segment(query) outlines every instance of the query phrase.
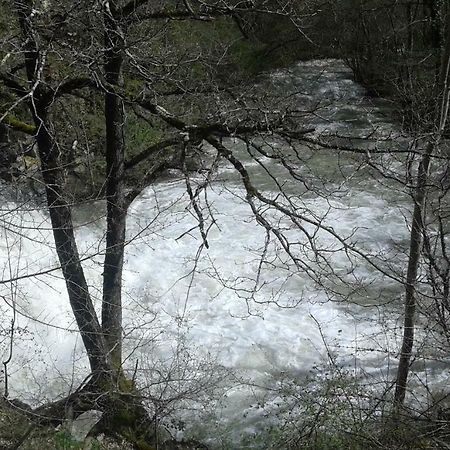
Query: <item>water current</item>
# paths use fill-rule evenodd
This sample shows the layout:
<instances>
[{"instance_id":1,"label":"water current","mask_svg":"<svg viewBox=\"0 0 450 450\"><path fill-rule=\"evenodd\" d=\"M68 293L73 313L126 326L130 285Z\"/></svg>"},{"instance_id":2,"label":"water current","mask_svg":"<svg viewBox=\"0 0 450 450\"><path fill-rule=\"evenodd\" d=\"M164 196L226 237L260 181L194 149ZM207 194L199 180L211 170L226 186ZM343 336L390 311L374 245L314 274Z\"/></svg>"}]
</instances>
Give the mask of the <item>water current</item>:
<instances>
[{"instance_id":1,"label":"water current","mask_svg":"<svg viewBox=\"0 0 450 450\"><path fill-rule=\"evenodd\" d=\"M215 424L215 435L237 440L258 430L267 419L263 409L254 408L282 378L298 379L319 373L332 363L355 374L369 374L373 380L392 380L399 346L402 288L396 281L381 275L363 259L349 260L344 251L334 251L335 240L326 233L317 232L321 247L330 249L328 259L336 273L349 284L326 278L321 286L295 267L275 244L270 244L261 267L260 256L267 238L264 228L257 224L247 203L237 172L223 161L206 194L215 223L208 233L209 248L202 248L197 219L190 208L184 180L173 176L150 187L133 203L128 220L128 238L124 275L124 309L126 366L135 372L140 385L149 388L157 404L171 407L162 400L181 390L186 393L185 411L179 421L198 416ZM0 259L4 279L21 277L17 282L2 284L2 345L4 361L9 353L8 333L13 302L16 308L16 334L9 372L12 393L35 403L66 392L88 373L87 364L69 307L64 282L59 271L45 272L58 265L46 212L13 198L3 202ZM304 145L300 151L299 171L312 189L291 180L275 160L259 159L296 199L302 207L342 236L351 236L351 242L382 263L393 273L403 273L411 205L410 198L396 185L376 177L361 156L330 150L312 150ZM304 111L305 124L315 129L313 137L323 139L334 135L355 137L359 149L403 144L387 102L367 98L364 89L353 81L351 72L341 61L325 60L300 63L290 69L269 74L264 82L274 92L291 92ZM92 294L100 307L104 213L102 204L86 205L76 210L77 233ZM241 143L230 140L226 142L249 170L257 187L270 196L276 189L273 181ZM277 148L286 145L275 139L264 144ZM401 161L388 160L389 168L401 167ZM294 242L297 230L284 230ZM202 174L192 175L192 183L201 182ZM439 368L430 375L439 377ZM339 143L350 141L338 137ZM34 272L42 275L28 278Z\"/></svg>"}]
</instances>

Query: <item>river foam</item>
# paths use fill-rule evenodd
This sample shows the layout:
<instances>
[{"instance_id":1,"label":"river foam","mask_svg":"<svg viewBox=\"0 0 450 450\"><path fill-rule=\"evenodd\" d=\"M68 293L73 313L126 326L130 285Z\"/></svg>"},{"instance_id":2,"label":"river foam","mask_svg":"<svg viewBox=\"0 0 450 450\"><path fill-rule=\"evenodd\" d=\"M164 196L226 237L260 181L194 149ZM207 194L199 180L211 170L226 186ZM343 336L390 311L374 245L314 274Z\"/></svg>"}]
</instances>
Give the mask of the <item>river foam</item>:
<instances>
[{"instance_id":1,"label":"river foam","mask_svg":"<svg viewBox=\"0 0 450 450\"><path fill-rule=\"evenodd\" d=\"M183 180L173 179L150 186L133 204L128 219L128 239L123 278L126 367L136 372L141 385L162 396L186 388L190 395L200 395L198 386L215 386L221 392L209 406L215 410L214 418L238 440L240 433L254 433L264 414L254 407L257 396L282 376L301 377L322 365L336 364L355 373L362 371L384 380L390 380L399 342L398 323L401 288L394 280L382 276L362 259L348 254L330 233L312 227L322 250L328 249L328 262L335 272L326 277L320 285L292 263L275 241L271 241L265 253L266 231L256 221L245 199L245 194L232 167L222 164L202 203L207 224L212 225L207 237L209 249L204 246ZM2 358L7 359L9 352L9 328L14 304L16 312L14 347L9 372L11 392L35 403L68 391L88 374L87 363L69 306L63 278L59 270L50 270L58 266L48 215L30 202L3 204L0 265L3 269L3 279L19 279L12 283L2 283ZM342 175L329 154L310 159L313 169L331 178L329 183L340 194L333 198L303 191L293 199L307 215L346 237L375 261L388 261L401 274L405 258L404 245L408 237L409 200L387 185L379 185L365 175L336 179L335 171ZM303 98L322 98L339 103L324 107L327 120L316 120L317 132L344 130L358 125L364 134L374 122L381 123L382 113L362 98L363 90L349 79L349 72L341 63L320 61L294 68L289 74L282 72L273 75L274 83L282 86L295 80L303 86ZM86 273L97 310L101 307L102 254L104 246L104 205L100 203L77 210L77 236ZM311 258L311 250L303 247L304 236L281 217L278 222L303 258ZM251 171L260 166L249 158L238 144L229 141L231 147ZM261 177L257 184L268 196L275 195L268 180ZM356 103L343 112L338 106L351 101ZM298 188L291 180L286 188L295 193ZM394 126L387 122L383 132L390 134ZM168 381L170 372L179 376L178 381ZM193 184L203 181L199 174L191 180ZM351 169L354 161L339 161ZM275 169L272 161L263 160L264 164ZM268 217L276 217L276 212L268 213Z\"/></svg>"}]
</instances>

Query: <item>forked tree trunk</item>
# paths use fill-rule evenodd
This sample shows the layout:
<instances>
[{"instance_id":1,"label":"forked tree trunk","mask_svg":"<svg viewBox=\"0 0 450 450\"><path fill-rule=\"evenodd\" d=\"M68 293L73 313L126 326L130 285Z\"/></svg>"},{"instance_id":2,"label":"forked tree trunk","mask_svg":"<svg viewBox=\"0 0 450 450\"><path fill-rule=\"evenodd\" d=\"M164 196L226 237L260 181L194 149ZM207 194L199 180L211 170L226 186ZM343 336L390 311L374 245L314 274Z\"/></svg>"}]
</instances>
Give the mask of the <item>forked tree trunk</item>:
<instances>
[{"instance_id":1,"label":"forked tree trunk","mask_svg":"<svg viewBox=\"0 0 450 450\"><path fill-rule=\"evenodd\" d=\"M51 134L51 124L48 117L48 111L53 101L52 92L43 82L45 62L45 53L39 47L32 21L33 2L29 0L16 0L14 4L25 43L24 48L25 67L31 92L29 107L38 131L36 137L51 220L56 248L66 283L71 306L90 361L92 372L119 372L122 359L122 314L121 295L126 216L124 189L124 104L114 88L120 86L123 60L123 39L117 18L118 12L115 0L104 4L105 77L107 84L105 95L106 153L107 226L101 326L95 312L79 256L75 239L70 206L64 197L64 172L60 163L59 149Z\"/></svg>"},{"instance_id":2,"label":"forked tree trunk","mask_svg":"<svg viewBox=\"0 0 450 450\"><path fill-rule=\"evenodd\" d=\"M33 420L40 422L62 423L68 408L76 415L93 408L100 408L104 413L101 423L104 431L124 436L139 449L152 449L155 438L154 422L146 410L132 383L125 379L120 369L121 357L121 283L125 230L125 215L123 182L124 160L124 147L123 130L124 114L122 100L112 91L105 93L105 116L107 135L107 246L105 259L103 309L101 327L92 302L76 243L70 206L64 197L64 171L59 158L59 148L53 137L49 112L53 99L52 91L43 84L41 79L45 62L35 39L31 21L32 0L16 0L15 6L25 43L25 64L29 85L32 89L32 100L29 105L37 131L36 138L56 249L66 283L70 304L88 355L93 376L87 383L64 399L43 406L30 413ZM105 67L107 83L111 86L119 85L122 62L121 49L121 39L112 28L115 24L112 16L105 16L105 42L107 46ZM109 32L116 37L108 37Z\"/></svg>"}]
</instances>

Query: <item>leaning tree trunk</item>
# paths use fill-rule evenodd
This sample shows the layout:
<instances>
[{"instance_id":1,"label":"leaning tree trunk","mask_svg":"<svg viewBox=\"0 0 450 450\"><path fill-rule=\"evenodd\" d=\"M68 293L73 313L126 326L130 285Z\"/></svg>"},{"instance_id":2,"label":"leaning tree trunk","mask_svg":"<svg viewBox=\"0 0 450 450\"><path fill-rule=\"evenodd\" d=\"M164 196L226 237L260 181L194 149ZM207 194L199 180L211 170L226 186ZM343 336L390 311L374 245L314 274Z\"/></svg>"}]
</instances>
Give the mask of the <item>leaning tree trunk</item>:
<instances>
[{"instance_id":1,"label":"leaning tree trunk","mask_svg":"<svg viewBox=\"0 0 450 450\"><path fill-rule=\"evenodd\" d=\"M39 131L36 137L41 164L42 175L44 180L48 207L50 215L56 249L66 284L71 307L90 361L92 372L106 372L107 366L107 355L105 348L100 325L95 312L81 264L75 239L70 207L64 198L62 171L58 156L59 151L49 132L49 124L44 120L46 112L42 112L35 119Z\"/></svg>"},{"instance_id":2,"label":"leaning tree trunk","mask_svg":"<svg viewBox=\"0 0 450 450\"><path fill-rule=\"evenodd\" d=\"M48 207L51 220L56 250L66 284L71 307L87 352L92 372L97 373L106 373L108 364L102 332L90 295L76 244L70 206L64 197L64 173L59 157L59 149L51 134L51 124L48 118L48 110L52 101L52 94L42 83L45 56L38 48L30 20L33 3L29 0L21 0L14 3L22 33L26 42L24 52L25 67L31 92L29 107L37 130L36 139L41 165L41 171L45 186Z\"/></svg>"}]
</instances>

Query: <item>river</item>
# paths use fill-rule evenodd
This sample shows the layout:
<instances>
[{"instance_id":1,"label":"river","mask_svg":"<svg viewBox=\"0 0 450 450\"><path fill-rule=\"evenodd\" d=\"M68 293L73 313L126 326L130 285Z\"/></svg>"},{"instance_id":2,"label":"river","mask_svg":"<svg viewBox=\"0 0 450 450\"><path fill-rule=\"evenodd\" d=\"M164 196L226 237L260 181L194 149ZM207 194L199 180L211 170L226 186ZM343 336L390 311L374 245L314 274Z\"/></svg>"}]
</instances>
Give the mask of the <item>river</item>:
<instances>
[{"instance_id":1,"label":"river","mask_svg":"<svg viewBox=\"0 0 450 450\"><path fill-rule=\"evenodd\" d=\"M277 411L286 411L281 387L310 383L327 377L326 373L343 374L383 390L393 380L400 337L402 287L393 279L404 272L411 202L407 194L394 183L376 176L361 155L301 147L297 166L308 186L289 179L285 170L272 160L251 158L241 143L228 140L228 144L252 174L255 185L270 196L277 188L262 167L269 169L307 215L332 228L394 276L383 276L362 258L349 257L329 234L317 229L315 237L334 271L324 276L322 285L297 268L274 241L269 244L262 263L266 230L255 222L236 171L222 161L207 191L209 222L215 219L208 235L209 248L203 247L184 182L175 175L148 188L132 205L128 221L128 242L124 272L124 310L126 366L135 373L140 386L149 390L164 422L167 413L176 410L173 434L202 433L207 441L218 446L230 441L236 446L264 430ZM26 276L17 282L2 285L2 344L4 361L9 353L8 335L13 301L17 312L14 348L9 368L10 390L35 404L66 392L89 372L68 303L64 281L57 270L27 279L26 274L44 272L57 265L48 216L31 202L11 198L2 205L2 239L0 259L4 279ZM407 145L392 117L392 111L388 102L367 98L364 89L353 82L350 70L341 61L323 60L300 63L291 69L273 72L262 82L276 93L292 92L308 126L315 128L314 137L348 143L347 135L353 137L352 145L368 149ZM77 233L92 294L100 307L104 213L101 203L77 209ZM281 216L278 222L298 254L307 259L312 255L303 247L298 232ZM402 161L386 155L386 171L402 171ZM441 369L421 367L417 374L440 379ZM277 149L285 145L275 138L264 144ZM185 393L184 401L168 402L181 391ZM202 183L202 174L192 175L192 184ZM254 440L251 448L266 448Z\"/></svg>"}]
</instances>

